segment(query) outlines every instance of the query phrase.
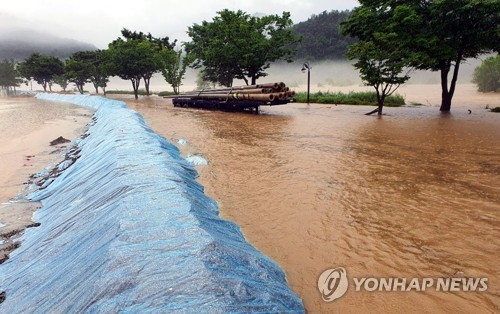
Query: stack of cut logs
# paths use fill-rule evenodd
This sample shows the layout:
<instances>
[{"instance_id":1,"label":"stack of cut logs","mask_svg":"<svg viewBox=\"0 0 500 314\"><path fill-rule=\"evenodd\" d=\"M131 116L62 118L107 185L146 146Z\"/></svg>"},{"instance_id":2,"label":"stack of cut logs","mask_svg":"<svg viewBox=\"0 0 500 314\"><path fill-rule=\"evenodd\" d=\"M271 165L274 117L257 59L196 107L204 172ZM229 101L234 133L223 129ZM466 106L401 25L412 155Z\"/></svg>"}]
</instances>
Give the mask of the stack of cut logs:
<instances>
[{"instance_id":1,"label":"stack of cut logs","mask_svg":"<svg viewBox=\"0 0 500 314\"><path fill-rule=\"evenodd\" d=\"M290 90L284 82L277 82L275 83L271 83L243 86L237 86L225 88L215 89L200 90L169 97L170 98L181 98L185 99L188 98L193 100L200 99L226 101L252 101L269 104L285 104L292 100L296 92Z\"/></svg>"}]
</instances>

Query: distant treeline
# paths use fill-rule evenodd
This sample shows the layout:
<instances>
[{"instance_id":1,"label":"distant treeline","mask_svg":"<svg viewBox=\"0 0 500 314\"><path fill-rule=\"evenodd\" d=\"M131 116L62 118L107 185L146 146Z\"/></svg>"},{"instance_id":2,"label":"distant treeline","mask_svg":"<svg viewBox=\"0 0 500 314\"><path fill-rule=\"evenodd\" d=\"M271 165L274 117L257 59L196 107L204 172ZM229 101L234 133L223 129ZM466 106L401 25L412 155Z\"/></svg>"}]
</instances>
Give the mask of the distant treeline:
<instances>
[{"instance_id":1,"label":"distant treeline","mask_svg":"<svg viewBox=\"0 0 500 314\"><path fill-rule=\"evenodd\" d=\"M294 25L293 29L295 33L303 37L302 42L298 45L297 50L296 58L300 60L319 60L346 59L347 46L355 42L355 39L342 35L339 29L340 23L350 15L352 11L340 11L334 10L329 12L325 11L317 15L313 15L306 21Z\"/></svg>"}]
</instances>

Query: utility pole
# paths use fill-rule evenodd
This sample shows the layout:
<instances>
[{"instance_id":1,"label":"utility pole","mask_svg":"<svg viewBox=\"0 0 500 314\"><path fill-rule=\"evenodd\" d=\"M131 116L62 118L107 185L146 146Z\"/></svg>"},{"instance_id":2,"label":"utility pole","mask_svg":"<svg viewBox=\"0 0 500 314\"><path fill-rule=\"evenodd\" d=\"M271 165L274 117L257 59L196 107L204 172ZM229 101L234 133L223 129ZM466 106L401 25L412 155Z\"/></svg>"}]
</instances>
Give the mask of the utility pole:
<instances>
[{"instance_id":1,"label":"utility pole","mask_svg":"<svg viewBox=\"0 0 500 314\"><path fill-rule=\"evenodd\" d=\"M310 62L305 62L301 70L304 73L307 69L307 103L309 106L310 102L310 71L312 68L309 63Z\"/></svg>"}]
</instances>

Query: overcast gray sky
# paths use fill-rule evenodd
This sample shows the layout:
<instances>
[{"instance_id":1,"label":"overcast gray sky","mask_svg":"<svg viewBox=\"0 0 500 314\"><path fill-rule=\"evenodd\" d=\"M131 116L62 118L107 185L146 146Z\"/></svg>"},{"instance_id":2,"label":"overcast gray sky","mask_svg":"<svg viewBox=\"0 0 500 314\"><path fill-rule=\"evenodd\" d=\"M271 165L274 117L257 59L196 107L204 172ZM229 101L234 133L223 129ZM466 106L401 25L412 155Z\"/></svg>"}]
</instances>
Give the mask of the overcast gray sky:
<instances>
[{"instance_id":1,"label":"overcast gray sky","mask_svg":"<svg viewBox=\"0 0 500 314\"><path fill-rule=\"evenodd\" d=\"M289 11L294 24L305 20L313 14L317 14L323 11L351 9L359 4L355 0L249 0L245 1L213 0L176 0L82 0L78 1L56 0L9 0L0 7L0 19L4 20L0 25L9 23L36 29L40 31L47 31L55 35L91 43L100 48L106 48L107 44L120 35L120 31L123 27L133 30L150 32L155 36L168 36L172 39L176 38L182 41L188 40L186 33L187 27L193 24L212 19L216 12L225 8L235 10L240 9L250 14L258 13L269 14L280 14L284 11Z\"/></svg>"}]
</instances>

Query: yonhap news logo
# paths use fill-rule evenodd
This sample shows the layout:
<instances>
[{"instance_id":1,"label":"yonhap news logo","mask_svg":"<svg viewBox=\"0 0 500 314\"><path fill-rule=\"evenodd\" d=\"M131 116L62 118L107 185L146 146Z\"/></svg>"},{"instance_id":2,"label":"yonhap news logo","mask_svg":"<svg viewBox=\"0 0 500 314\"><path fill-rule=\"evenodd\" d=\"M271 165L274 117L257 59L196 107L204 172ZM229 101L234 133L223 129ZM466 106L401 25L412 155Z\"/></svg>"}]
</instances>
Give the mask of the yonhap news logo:
<instances>
[{"instance_id":1,"label":"yonhap news logo","mask_svg":"<svg viewBox=\"0 0 500 314\"><path fill-rule=\"evenodd\" d=\"M343 296L347 292L348 286L347 272L344 267L340 267L333 269L329 269L323 272L320 276L318 280L318 287L322 295L323 301L330 302L339 298Z\"/></svg>"},{"instance_id":2,"label":"yonhap news logo","mask_svg":"<svg viewBox=\"0 0 500 314\"><path fill-rule=\"evenodd\" d=\"M382 291L395 292L409 292L414 291L423 292L431 290L439 292L483 292L488 290L488 278L475 278L459 277L433 278L429 277L425 278L407 278L389 277L385 278L365 277L353 277L352 282L355 292L363 291L370 292ZM318 277L318 288L325 302L331 302L345 295L349 286L349 280L345 267L338 267L326 270Z\"/></svg>"}]
</instances>

